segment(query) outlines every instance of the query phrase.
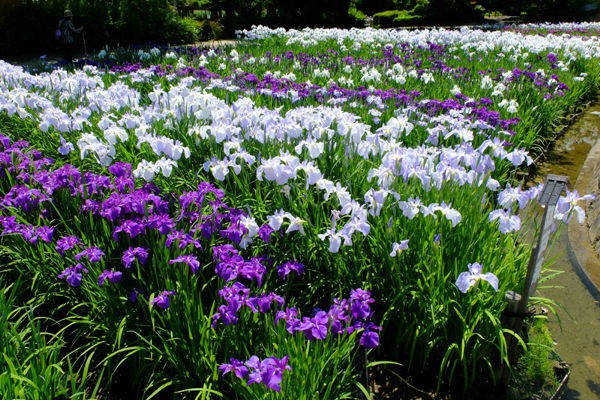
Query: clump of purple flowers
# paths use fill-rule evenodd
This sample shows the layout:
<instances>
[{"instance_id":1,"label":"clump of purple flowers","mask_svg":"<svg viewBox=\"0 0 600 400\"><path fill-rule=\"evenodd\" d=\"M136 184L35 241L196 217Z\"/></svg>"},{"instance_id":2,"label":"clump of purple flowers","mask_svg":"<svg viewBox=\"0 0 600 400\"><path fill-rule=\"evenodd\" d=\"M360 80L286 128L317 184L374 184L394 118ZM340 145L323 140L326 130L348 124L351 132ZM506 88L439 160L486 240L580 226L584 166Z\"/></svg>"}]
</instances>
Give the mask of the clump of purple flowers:
<instances>
[{"instance_id":1,"label":"clump of purple flowers","mask_svg":"<svg viewBox=\"0 0 600 400\"><path fill-rule=\"evenodd\" d=\"M276 312L275 324L282 320L286 322L286 329L291 335L301 331L308 340L325 340L328 334L339 335L346 333L350 334L356 331L362 331L359 342L364 348L373 348L379 346L379 336L378 332L382 328L371 322L372 314L371 305L374 301L369 291L358 288L351 291L349 299L335 299L328 311L315 310L312 316L300 318L298 310L294 308L289 308Z\"/></svg>"},{"instance_id":2,"label":"clump of purple flowers","mask_svg":"<svg viewBox=\"0 0 600 400\"><path fill-rule=\"evenodd\" d=\"M245 260L234 246L229 244L213 246L213 259L216 263L215 270L216 275L228 282L242 278L250 281L257 280L258 286L262 285L264 275L267 269L264 263L264 257L253 257L249 260Z\"/></svg>"},{"instance_id":3,"label":"clump of purple flowers","mask_svg":"<svg viewBox=\"0 0 600 400\"><path fill-rule=\"evenodd\" d=\"M255 313L259 312L264 313L268 312L273 302L277 303L280 307L285 303L283 298L275 293L263 293L256 296L250 296L250 289L246 287L240 282L235 282L230 286L226 286L219 290L219 295L226 303L218 307L216 312L212 317L212 326L215 327L220 319L226 326L238 323L238 312L245 306L249 308Z\"/></svg>"},{"instance_id":4,"label":"clump of purple flowers","mask_svg":"<svg viewBox=\"0 0 600 400\"><path fill-rule=\"evenodd\" d=\"M202 250L201 239L210 239L216 234L227 240L237 243L247 229L239 222L245 213L222 202L225 193L208 182L201 182L195 191L183 193L173 201L161 195L161 190L150 182L136 189L131 165L124 162L116 162L108 168L109 174L103 175L80 171L68 163L52 171L53 160L44 158L40 152L29 148L29 143L22 141L11 143L10 138L0 135L0 177L10 173L16 182L0 200L0 212L16 210L32 216L39 215L48 222L53 219L43 207L62 191L66 191L72 198L81 200L80 212L111 225L113 241L131 242L150 233L165 237L165 248L184 251L188 254L175 254L169 264L186 263L194 275L200 268L200 260L188 250ZM90 273L87 268L93 263L110 263L113 257L82 238L72 235L64 235L57 238L54 247L57 253L64 258L72 257L77 264L67 268L58 275L72 286L80 286L84 274ZM263 258L255 257L245 261L231 245L225 245L234 250L223 251L223 259L218 261L218 275L229 281L238 278L256 280L260 286L266 269ZM41 242L52 243L55 227L49 225L36 226L17 222L17 217L0 215L0 235L17 234L33 245ZM136 261L143 266L150 257L150 248L132 245L121 253L122 266L128 271ZM124 273L110 266L98 275L98 285L103 286L106 282L119 283L124 279ZM164 292L155 299L155 304L162 308L169 308L168 292ZM258 309L265 308L263 298L248 305ZM187 229L176 227L180 221ZM172 214L173 205L178 206Z\"/></svg>"},{"instance_id":5,"label":"clump of purple flowers","mask_svg":"<svg viewBox=\"0 0 600 400\"><path fill-rule=\"evenodd\" d=\"M200 270L202 261L193 251L204 249L200 240L227 242L211 246L216 275L227 283L218 293L224 304L220 305L213 316L213 329L219 321L226 325L237 324L241 308L248 308L254 313L275 313L275 324L284 319L288 333L302 332L308 340L325 340L328 335L358 334L360 345L367 348L378 347L380 328L371 322L373 300L369 291L361 289L352 290L348 299L335 299L328 311L315 310L311 316L301 316L296 308L284 309L285 299L274 292L251 293L248 283L256 282L258 287L262 286L273 263L267 256L244 257L239 249L243 247L241 241L248 231L242 220L248 216L243 211L230 207L222 201L225 193L207 182L200 183L196 191L183 193L173 201L161 194L161 190L152 184L146 184L136 190L129 163L116 163L108 168L113 177L81 172L76 168L67 164L54 171L45 168L53 162L42 158L40 154L25 149L27 143L15 143L11 152L22 159L18 169L8 163L0 171L16 174L21 181L6 197L0 197L0 211L16 209L29 215L36 211L48 222L42 206L62 191L81 201L80 212L103 222L116 245L116 251L108 245L104 250L88 241L83 233L80 237L60 232L54 240L54 226L19 224L15 216L0 215L0 235L18 234L31 243L46 242L67 262L73 262L57 276L73 287L81 286L85 274L98 270L97 283L100 288L120 283L130 293L129 300L134 303L140 294L149 299L150 305L164 310L169 308L176 291L162 289L149 297L143 289L127 287L132 281L126 275L136 264L144 266L154 255L149 247L136 245L137 239L149 235L161 238L172 256L168 264L186 264L194 275ZM221 365L219 369L223 375L232 372L248 384L261 383L271 390L280 391L284 371L290 370L288 355L282 358L270 357L261 360L256 355L244 362L232 358L230 363ZM296 259L275 264L273 270L281 280L286 280L290 274L302 275L306 267ZM263 225L257 233L267 244L274 229L268 225ZM0 137L0 145L8 146L10 142Z\"/></svg>"},{"instance_id":6,"label":"clump of purple flowers","mask_svg":"<svg viewBox=\"0 0 600 400\"><path fill-rule=\"evenodd\" d=\"M241 379L247 379L247 385L261 383L268 388L280 393L283 374L286 370L290 371L293 369L289 365L289 356L285 356L280 359L273 356L261 360L255 355L243 362L234 358L230 358L230 363L221 364L218 368L224 377L227 373L233 372L235 376Z\"/></svg>"}]
</instances>

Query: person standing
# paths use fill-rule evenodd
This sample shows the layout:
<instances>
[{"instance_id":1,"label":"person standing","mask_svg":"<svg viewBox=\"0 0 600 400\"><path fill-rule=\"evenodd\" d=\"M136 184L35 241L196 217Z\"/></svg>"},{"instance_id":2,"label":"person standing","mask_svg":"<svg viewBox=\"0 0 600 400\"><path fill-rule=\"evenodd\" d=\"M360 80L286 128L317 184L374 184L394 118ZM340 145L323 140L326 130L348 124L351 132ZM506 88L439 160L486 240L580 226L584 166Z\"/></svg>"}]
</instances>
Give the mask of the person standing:
<instances>
[{"instance_id":1,"label":"person standing","mask_svg":"<svg viewBox=\"0 0 600 400\"><path fill-rule=\"evenodd\" d=\"M75 34L82 34L84 27L75 28L73 21L73 14L71 10L67 9L64 12L64 16L59 22L58 27L61 32L61 41L63 52L63 58L64 62L69 63L73 63L73 55L75 47Z\"/></svg>"}]
</instances>

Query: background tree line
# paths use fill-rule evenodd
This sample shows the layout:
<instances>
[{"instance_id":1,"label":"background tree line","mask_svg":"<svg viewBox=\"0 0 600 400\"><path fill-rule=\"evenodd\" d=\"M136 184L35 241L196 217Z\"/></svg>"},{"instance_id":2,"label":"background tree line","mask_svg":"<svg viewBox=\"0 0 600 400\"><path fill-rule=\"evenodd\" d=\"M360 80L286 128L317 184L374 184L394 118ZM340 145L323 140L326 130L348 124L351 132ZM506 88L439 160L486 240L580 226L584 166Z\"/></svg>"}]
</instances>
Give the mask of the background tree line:
<instances>
[{"instance_id":1,"label":"background tree line","mask_svg":"<svg viewBox=\"0 0 600 400\"><path fill-rule=\"evenodd\" d=\"M174 45L218 38L234 37L235 30L261 24L273 27L297 28L308 27L339 27L364 26L368 17L376 27L416 25L440 25L483 22L484 15L502 14L516 16L526 21L542 21L593 20L600 15L599 0L349 0L0 0L0 58L22 55L51 53L59 48L52 34L67 7L75 13L75 26L84 26L88 52L106 45L138 45L151 43Z\"/></svg>"}]
</instances>

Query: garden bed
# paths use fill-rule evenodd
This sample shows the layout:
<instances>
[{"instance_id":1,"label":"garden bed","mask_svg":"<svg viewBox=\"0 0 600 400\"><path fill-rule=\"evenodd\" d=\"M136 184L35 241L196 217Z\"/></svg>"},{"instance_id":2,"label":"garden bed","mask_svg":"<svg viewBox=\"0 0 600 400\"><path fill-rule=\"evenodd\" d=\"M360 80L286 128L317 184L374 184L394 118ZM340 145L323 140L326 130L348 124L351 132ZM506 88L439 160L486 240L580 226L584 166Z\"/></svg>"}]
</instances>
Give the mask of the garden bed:
<instances>
[{"instance_id":1,"label":"garden bed","mask_svg":"<svg viewBox=\"0 0 600 400\"><path fill-rule=\"evenodd\" d=\"M193 398L355 398L400 387L415 396L447 397L494 390L496 369L509 361L503 317L505 291L521 289L530 251L518 212L536 202L541 186L526 188L521 177L573 108L597 92L600 76L597 38L473 30L276 30L255 26L235 47L104 49L86 62L59 70L43 62L26 70L0 61L1 204L0 215L3 302L11 312L5 319L6 344L19 338L25 350L15 350L0 367L0 391L17 397L30 393L88 397ZM558 201L556 223L568 221L587 197L569 191ZM401 364L400 373L377 373Z\"/></svg>"}]
</instances>

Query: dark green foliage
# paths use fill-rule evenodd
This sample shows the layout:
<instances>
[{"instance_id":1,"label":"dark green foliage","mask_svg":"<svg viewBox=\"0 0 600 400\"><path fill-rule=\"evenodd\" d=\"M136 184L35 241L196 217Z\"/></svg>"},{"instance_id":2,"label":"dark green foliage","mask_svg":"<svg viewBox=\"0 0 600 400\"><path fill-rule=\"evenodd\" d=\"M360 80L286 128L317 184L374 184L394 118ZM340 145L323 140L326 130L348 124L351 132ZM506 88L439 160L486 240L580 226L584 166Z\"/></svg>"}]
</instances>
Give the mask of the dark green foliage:
<instances>
[{"instance_id":1,"label":"dark green foliage","mask_svg":"<svg viewBox=\"0 0 600 400\"><path fill-rule=\"evenodd\" d=\"M362 11L361 10L357 10L355 7L351 6L349 10L349 16L358 24L362 25L365 21L367 17L367 15Z\"/></svg>"},{"instance_id":2,"label":"dark green foliage","mask_svg":"<svg viewBox=\"0 0 600 400\"><path fill-rule=\"evenodd\" d=\"M536 22L573 21L584 21L597 20L600 15L600 2L596 0L535 0L531 1L507 0L486 0L478 2L488 11L495 11L505 15L515 16L519 16L529 21Z\"/></svg>"},{"instance_id":3,"label":"dark green foliage","mask_svg":"<svg viewBox=\"0 0 600 400\"><path fill-rule=\"evenodd\" d=\"M131 43L141 43L145 42L166 43L173 37L177 38L181 33L181 26L175 11L168 0L113 0L106 3L107 8L104 20L98 14L94 20L103 22L110 42Z\"/></svg>"},{"instance_id":4,"label":"dark green foliage","mask_svg":"<svg viewBox=\"0 0 600 400\"><path fill-rule=\"evenodd\" d=\"M215 21L208 20L204 20L199 22L199 35L198 39L201 41L208 41L222 38L223 32L223 25Z\"/></svg>"},{"instance_id":5,"label":"dark green foliage","mask_svg":"<svg viewBox=\"0 0 600 400\"><path fill-rule=\"evenodd\" d=\"M429 0L429 10L428 14L434 23L470 23L483 21L483 14L472 5L470 0Z\"/></svg>"},{"instance_id":6,"label":"dark green foliage","mask_svg":"<svg viewBox=\"0 0 600 400\"><path fill-rule=\"evenodd\" d=\"M0 57L55 53L60 52L60 46L52 35L66 7L75 12L74 22L76 26L84 26L85 47L83 37L78 37L77 53L94 52L107 45L179 44L235 36L235 31L249 28L253 25L290 28L363 26L366 16L374 16L374 25L382 28L401 26L440 25L483 22L483 12L498 12L505 15L518 16L530 21L562 21L595 20L600 16L600 0L534 0L530 2L515 0L398 0L104 0L2 0L0 7Z\"/></svg>"},{"instance_id":7,"label":"dark green foliage","mask_svg":"<svg viewBox=\"0 0 600 400\"><path fill-rule=\"evenodd\" d=\"M57 47L53 36L59 19L63 14L63 1L53 0L41 2L32 0L8 1L0 1L0 36L0 56L17 55L25 49L29 52L48 51Z\"/></svg>"},{"instance_id":8,"label":"dark green foliage","mask_svg":"<svg viewBox=\"0 0 600 400\"><path fill-rule=\"evenodd\" d=\"M227 36L232 36L235 30L247 29L254 25L262 24L272 27L300 28L309 27L349 27L352 20L349 15L351 0L289 0L283 1L271 0L261 1L255 0L251 1L245 0L218 0L211 3L211 9L215 18L222 22Z\"/></svg>"},{"instance_id":9,"label":"dark green foliage","mask_svg":"<svg viewBox=\"0 0 600 400\"><path fill-rule=\"evenodd\" d=\"M202 27L203 26L201 22L193 18L186 17L181 19L172 19L168 25L165 34L162 40L169 44L180 44L193 43L199 40Z\"/></svg>"},{"instance_id":10,"label":"dark green foliage","mask_svg":"<svg viewBox=\"0 0 600 400\"><path fill-rule=\"evenodd\" d=\"M74 23L76 27L83 26L87 51L93 51L105 45L120 45L153 43L162 44L177 44L193 42L198 39L199 27L190 19L180 18L170 0L75 0L71 1L57 0L43 1L26 0L18 1L0 2L0 29L4 34L0 36L0 55L19 55L20 51L28 55L35 53L45 54L60 51L60 46L53 36L58 22L67 7L74 12ZM83 37L77 37L80 51L84 50Z\"/></svg>"},{"instance_id":11,"label":"dark green foliage","mask_svg":"<svg viewBox=\"0 0 600 400\"><path fill-rule=\"evenodd\" d=\"M558 21L569 21L596 20L600 14L600 5L597 1L583 0L534 0L524 5L524 10L528 20L534 21L538 21L542 20L551 22Z\"/></svg>"}]
</instances>

